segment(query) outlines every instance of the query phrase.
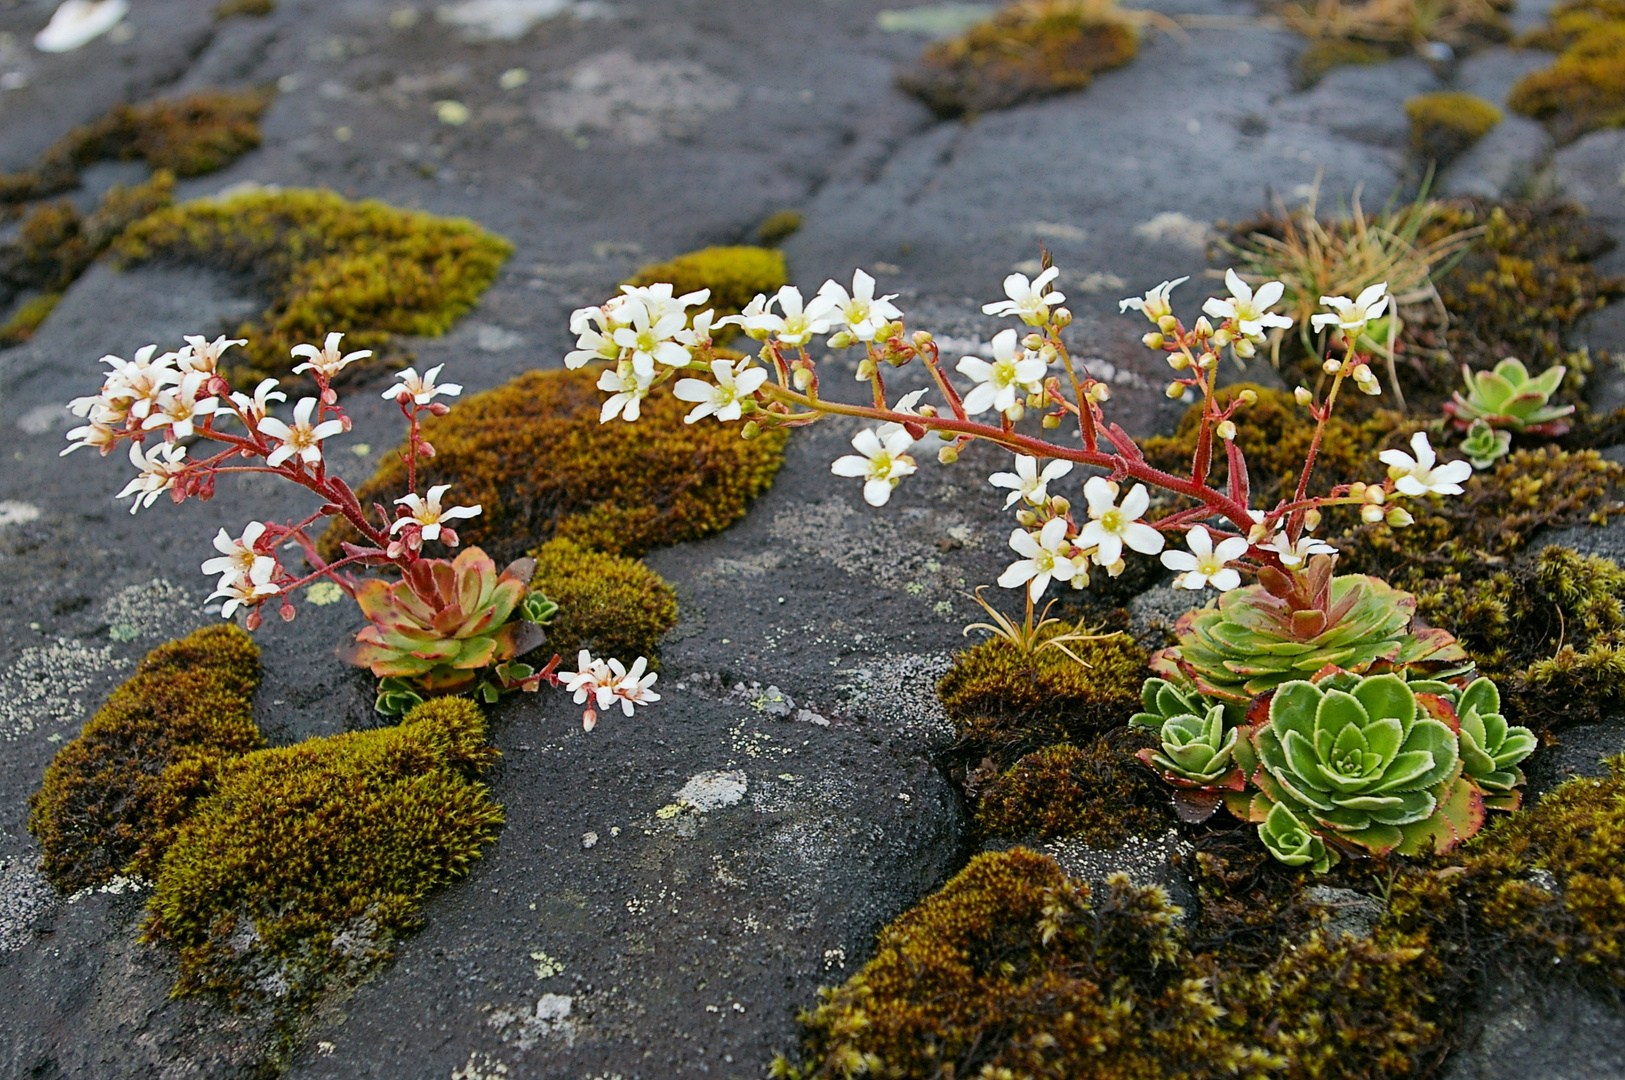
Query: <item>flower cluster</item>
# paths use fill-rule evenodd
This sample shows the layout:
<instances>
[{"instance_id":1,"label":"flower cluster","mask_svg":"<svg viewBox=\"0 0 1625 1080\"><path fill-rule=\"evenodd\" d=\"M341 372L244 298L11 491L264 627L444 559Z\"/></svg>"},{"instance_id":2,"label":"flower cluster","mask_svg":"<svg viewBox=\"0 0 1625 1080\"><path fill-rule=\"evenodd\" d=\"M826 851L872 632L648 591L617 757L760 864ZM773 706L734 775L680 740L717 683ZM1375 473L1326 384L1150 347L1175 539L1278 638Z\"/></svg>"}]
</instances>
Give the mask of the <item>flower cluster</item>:
<instances>
[{"instance_id":1,"label":"flower cluster","mask_svg":"<svg viewBox=\"0 0 1625 1080\"><path fill-rule=\"evenodd\" d=\"M597 723L598 711L609 709L618 701L626 717L633 717L635 705L647 705L660 700L660 695L651 689L659 676L652 672L645 674L647 659L639 656L629 669L618 660L611 658L594 659L588 650L583 649L578 653L577 672L560 672L557 678L566 691L573 693L576 705L589 704L583 712L583 729L591 732Z\"/></svg>"}]
</instances>

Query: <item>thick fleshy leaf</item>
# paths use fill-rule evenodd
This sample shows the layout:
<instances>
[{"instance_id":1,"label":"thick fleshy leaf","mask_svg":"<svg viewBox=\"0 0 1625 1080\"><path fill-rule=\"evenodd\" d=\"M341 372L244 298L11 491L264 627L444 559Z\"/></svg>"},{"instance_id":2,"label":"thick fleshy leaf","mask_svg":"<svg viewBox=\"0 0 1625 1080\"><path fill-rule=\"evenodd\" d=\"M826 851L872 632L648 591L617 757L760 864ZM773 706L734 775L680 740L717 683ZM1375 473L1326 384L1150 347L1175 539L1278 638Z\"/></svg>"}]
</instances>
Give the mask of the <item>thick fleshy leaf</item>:
<instances>
[{"instance_id":1,"label":"thick fleshy leaf","mask_svg":"<svg viewBox=\"0 0 1625 1080\"><path fill-rule=\"evenodd\" d=\"M493 637L486 637L463 639L460 643L461 647L453 666L463 670L474 670L488 666L495 659L498 643Z\"/></svg>"},{"instance_id":2,"label":"thick fleshy leaf","mask_svg":"<svg viewBox=\"0 0 1625 1080\"><path fill-rule=\"evenodd\" d=\"M1433 755L1434 767L1421 779L1421 786L1430 786L1442 781L1453 773L1459 759L1457 737L1449 728L1439 721L1425 717L1415 722L1401 752L1425 751Z\"/></svg>"},{"instance_id":3,"label":"thick fleshy leaf","mask_svg":"<svg viewBox=\"0 0 1625 1080\"><path fill-rule=\"evenodd\" d=\"M1398 805L1385 808L1373 808L1366 811L1371 815L1372 819L1380 823L1394 825L1404 825L1423 819L1433 812L1436 800L1437 787L1430 789L1397 793Z\"/></svg>"},{"instance_id":4,"label":"thick fleshy leaf","mask_svg":"<svg viewBox=\"0 0 1625 1080\"><path fill-rule=\"evenodd\" d=\"M1408 728L1415 715L1415 699L1412 691L1398 675L1387 674L1367 677L1351 693L1361 704L1370 718L1396 717L1404 727Z\"/></svg>"},{"instance_id":5,"label":"thick fleshy leaf","mask_svg":"<svg viewBox=\"0 0 1625 1080\"><path fill-rule=\"evenodd\" d=\"M1470 711L1483 715L1502 712L1499 691L1492 680L1481 677L1472 682L1461 694L1456 704L1458 714L1464 714Z\"/></svg>"},{"instance_id":6,"label":"thick fleshy leaf","mask_svg":"<svg viewBox=\"0 0 1625 1080\"><path fill-rule=\"evenodd\" d=\"M1316 709L1314 728L1316 733L1325 733L1335 737L1346 725L1361 729L1369 722L1369 716L1357 698L1346 692L1333 690L1325 694Z\"/></svg>"},{"instance_id":7,"label":"thick fleshy leaf","mask_svg":"<svg viewBox=\"0 0 1625 1080\"><path fill-rule=\"evenodd\" d=\"M1421 781L1434 773L1435 759L1434 754L1425 750L1410 750L1399 753L1370 790L1374 793L1404 792L1428 785Z\"/></svg>"},{"instance_id":8,"label":"thick fleshy leaf","mask_svg":"<svg viewBox=\"0 0 1625 1080\"><path fill-rule=\"evenodd\" d=\"M1404 839L1404 835L1400 829L1390 825L1374 824L1359 830L1339 833L1336 838L1338 842L1362 849L1374 855L1385 854L1400 846Z\"/></svg>"},{"instance_id":9,"label":"thick fleshy leaf","mask_svg":"<svg viewBox=\"0 0 1625 1080\"><path fill-rule=\"evenodd\" d=\"M1402 855L1417 855L1429 851L1444 852L1477 833L1485 821L1484 799L1475 786L1461 777L1443 786L1439 793L1435 812L1423 820L1403 827L1404 840L1398 849Z\"/></svg>"},{"instance_id":10,"label":"thick fleshy leaf","mask_svg":"<svg viewBox=\"0 0 1625 1080\"><path fill-rule=\"evenodd\" d=\"M1520 726L1509 728L1506 737L1493 756L1497 767L1503 769L1521 761L1534 751L1538 744L1535 736L1526 728Z\"/></svg>"},{"instance_id":11,"label":"thick fleshy leaf","mask_svg":"<svg viewBox=\"0 0 1625 1080\"><path fill-rule=\"evenodd\" d=\"M1294 730L1306 737L1312 736L1316 711L1325 694L1318 688L1307 681L1291 681L1283 684L1276 689L1269 705L1269 724L1278 735Z\"/></svg>"}]
</instances>

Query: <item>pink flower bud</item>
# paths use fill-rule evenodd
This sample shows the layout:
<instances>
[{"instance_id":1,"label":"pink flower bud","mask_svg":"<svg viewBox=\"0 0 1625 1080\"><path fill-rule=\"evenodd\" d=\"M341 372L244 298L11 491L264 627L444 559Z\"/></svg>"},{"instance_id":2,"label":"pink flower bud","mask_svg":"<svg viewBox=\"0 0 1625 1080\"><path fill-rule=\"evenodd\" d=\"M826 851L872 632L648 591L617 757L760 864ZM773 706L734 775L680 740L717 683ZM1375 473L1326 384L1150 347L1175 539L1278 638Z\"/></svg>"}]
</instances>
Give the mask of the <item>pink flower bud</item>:
<instances>
[{"instance_id":1,"label":"pink flower bud","mask_svg":"<svg viewBox=\"0 0 1625 1080\"><path fill-rule=\"evenodd\" d=\"M596 712L593 708L589 708L583 711L583 730L589 732L593 730L596 724L598 717Z\"/></svg>"},{"instance_id":2,"label":"pink flower bud","mask_svg":"<svg viewBox=\"0 0 1625 1080\"><path fill-rule=\"evenodd\" d=\"M437 402L430 403L429 410L434 416L443 416L450 412L450 406L442 402Z\"/></svg>"}]
</instances>

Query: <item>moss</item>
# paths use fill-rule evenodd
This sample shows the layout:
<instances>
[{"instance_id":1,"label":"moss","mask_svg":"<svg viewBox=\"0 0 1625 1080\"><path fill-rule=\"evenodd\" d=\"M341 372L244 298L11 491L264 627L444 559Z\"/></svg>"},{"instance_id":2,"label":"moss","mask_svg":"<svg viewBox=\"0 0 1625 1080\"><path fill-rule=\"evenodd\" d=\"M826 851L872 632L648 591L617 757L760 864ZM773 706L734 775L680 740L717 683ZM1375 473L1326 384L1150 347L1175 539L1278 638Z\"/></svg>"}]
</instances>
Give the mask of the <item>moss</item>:
<instances>
[{"instance_id":1,"label":"moss","mask_svg":"<svg viewBox=\"0 0 1625 1080\"><path fill-rule=\"evenodd\" d=\"M1503 120L1502 111L1491 103L1471 94L1456 92L1437 92L1418 95L1406 101L1405 110L1410 123L1411 148L1422 160L1431 160L1443 167L1468 150Z\"/></svg>"},{"instance_id":2,"label":"moss","mask_svg":"<svg viewBox=\"0 0 1625 1080\"><path fill-rule=\"evenodd\" d=\"M216 5L214 16L217 21L239 16L254 17L267 17L275 12L275 0L222 0Z\"/></svg>"},{"instance_id":3,"label":"moss","mask_svg":"<svg viewBox=\"0 0 1625 1080\"><path fill-rule=\"evenodd\" d=\"M938 682L938 695L958 734L960 754L972 762L989 755L1006 764L1028 750L1067 740L1080 742L1123 723L1138 708L1140 689L1147 674L1145 654L1126 633L1066 644L1085 664L1054 648L1043 649L1032 657L997 636L957 655L953 668ZM1072 629L1061 624L1050 628L1044 638Z\"/></svg>"},{"instance_id":4,"label":"moss","mask_svg":"<svg viewBox=\"0 0 1625 1080\"><path fill-rule=\"evenodd\" d=\"M176 100L160 100L138 105L119 105L95 123L74 129L47 149L31 171L0 176L0 203L30 201L77 187L80 170L98 161L142 159L155 170L167 170L183 178L217 171L261 144L258 121L273 96L265 90L241 92L207 91Z\"/></svg>"},{"instance_id":5,"label":"moss","mask_svg":"<svg viewBox=\"0 0 1625 1080\"><path fill-rule=\"evenodd\" d=\"M728 526L744 514L748 502L767 488L781 463L786 434L766 431L756 440L741 440L737 427L712 423L685 425L682 421L688 406L663 389L646 398L638 424L598 422L603 394L596 389L593 371L528 372L504 386L467 398L446 416L425 422L424 432L437 454L418 474L419 485L450 483L459 502L482 505L483 513L457 529L465 544L478 544L499 560L514 558L558 535L596 550L635 557L654 547L697 539ZM405 470L397 455L387 455L380 470L358 490L363 505L392 499L405 489ZM336 553L347 532L335 526L322 536L321 551Z\"/></svg>"},{"instance_id":6,"label":"moss","mask_svg":"<svg viewBox=\"0 0 1625 1080\"><path fill-rule=\"evenodd\" d=\"M1130 837L1163 833L1172 823L1166 790L1134 756L1135 750L1155 744L1155 738L1142 729L1117 728L1081 748L1065 742L1027 754L977 794L973 814L983 835L1027 842L1075 836L1096 847L1117 847Z\"/></svg>"},{"instance_id":7,"label":"moss","mask_svg":"<svg viewBox=\"0 0 1625 1080\"><path fill-rule=\"evenodd\" d=\"M940 116L951 117L1005 108L1033 99L1086 88L1096 74L1128 64L1137 53L1138 37L1133 23L1108 0L1019 0L957 37L928 45L917 65L900 77L899 84Z\"/></svg>"},{"instance_id":8,"label":"moss","mask_svg":"<svg viewBox=\"0 0 1625 1080\"><path fill-rule=\"evenodd\" d=\"M1545 122L1558 142L1567 143L1589 131L1625 125L1625 12L1618 3L1601 0L1582 0L1553 8L1548 28L1535 34L1531 42L1539 47L1556 48L1562 51L1551 67L1525 75L1512 89L1508 101L1512 110Z\"/></svg>"},{"instance_id":9,"label":"moss","mask_svg":"<svg viewBox=\"0 0 1625 1080\"><path fill-rule=\"evenodd\" d=\"M1251 384L1237 384L1218 390L1217 399L1227 406L1240 391L1250 389L1257 395L1257 401L1238 412L1236 444L1246 458L1253 506L1270 506L1294 490L1316 428L1306 409L1298 405L1290 393ZM1335 412L1329 423L1310 486L1311 494L1330 490L1334 483L1380 480L1385 473L1376 460L1376 451L1409 431L1396 415L1381 413L1369 419L1351 420ZM1200 428L1202 408L1199 404L1189 408L1173 434L1146 439L1143 448L1148 460L1156 467L1188 475ZM1210 485L1223 485L1228 480L1228 462L1217 453L1209 479Z\"/></svg>"},{"instance_id":10,"label":"moss","mask_svg":"<svg viewBox=\"0 0 1625 1080\"><path fill-rule=\"evenodd\" d=\"M61 298L60 292L38 294L19 305L4 325L0 325L0 348L10 347L28 341L53 310Z\"/></svg>"},{"instance_id":11,"label":"moss","mask_svg":"<svg viewBox=\"0 0 1625 1080\"><path fill-rule=\"evenodd\" d=\"M361 969L388 953L392 937L416 925L421 902L432 889L461 875L494 837L502 815L476 776L497 754L486 743L486 724L478 708L465 699L439 698L416 707L399 726L305 741L295 746L257 751L225 765L210 796L179 829L159 868L143 936L179 947L181 968L176 991L260 992L283 996L319 987L325 975Z\"/></svg>"},{"instance_id":12,"label":"moss","mask_svg":"<svg viewBox=\"0 0 1625 1080\"><path fill-rule=\"evenodd\" d=\"M714 310L718 317L738 314L758 294L772 294L789 282L783 252L762 247L735 246L707 248L678 256L668 261L642 267L625 284L645 286L663 282L673 284L676 295L708 288L711 294L706 306Z\"/></svg>"},{"instance_id":13,"label":"moss","mask_svg":"<svg viewBox=\"0 0 1625 1080\"><path fill-rule=\"evenodd\" d=\"M1367 42L1338 38L1328 38L1310 42L1298 56L1295 62L1297 89L1304 90L1314 86L1331 71L1343 66L1358 66L1385 63L1395 57L1395 49Z\"/></svg>"},{"instance_id":14,"label":"moss","mask_svg":"<svg viewBox=\"0 0 1625 1080\"><path fill-rule=\"evenodd\" d=\"M757 230L757 240L766 247L775 247L800 230L803 224L803 216L799 211L792 209L782 209L771 214L761 222Z\"/></svg>"},{"instance_id":15,"label":"moss","mask_svg":"<svg viewBox=\"0 0 1625 1080\"><path fill-rule=\"evenodd\" d=\"M1435 280L1441 299L1452 317L1449 329L1424 332L1414 340L1415 351L1447 350L1455 362L1437 365L1437 397L1460 387L1459 365L1488 369L1505 356L1517 356L1535 371L1562 361L1579 374L1567 342L1580 320L1625 293L1625 280L1601 275L1591 263L1613 245L1607 233L1572 207L1463 200L1445 205L1428 227L1429 237L1480 227L1484 231L1455 267Z\"/></svg>"},{"instance_id":16,"label":"moss","mask_svg":"<svg viewBox=\"0 0 1625 1080\"><path fill-rule=\"evenodd\" d=\"M191 806L212 788L224 763L260 746L260 734L251 716L251 696L259 680L258 649L247 635L233 625L207 628L153 650L140 664L135 675L118 688L73 741L62 747L46 770L42 786L30 799L30 828L44 851L43 870L57 887L69 891L105 882L119 873L147 873L156 863Z\"/></svg>"},{"instance_id":17,"label":"moss","mask_svg":"<svg viewBox=\"0 0 1625 1080\"><path fill-rule=\"evenodd\" d=\"M236 336L247 338L246 361L231 373L236 381L250 384L264 376L287 377L293 362L288 355L293 344L320 340L328 331L346 332L346 348L382 348L394 334L433 336L442 334L476 303L512 250L510 243L467 220L399 209L375 200L351 202L329 191L249 192L226 199L191 202L151 215L124 233L114 252L127 265L166 260L199 264L245 276L270 295L270 303L257 322L240 326ZM365 370L369 365L357 364L349 372Z\"/></svg>"},{"instance_id":18,"label":"moss","mask_svg":"<svg viewBox=\"0 0 1625 1080\"><path fill-rule=\"evenodd\" d=\"M596 654L630 658L637 656L656 657L660 639L677 623L677 604L673 589L657 574L635 559L598 552L565 538L557 538L535 550L536 572L531 585L559 605L559 611L547 628L549 648L570 659L583 647Z\"/></svg>"},{"instance_id":19,"label":"moss","mask_svg":"<svg viewBox=\"0 0 1625 1080\"><path fill-rule=\"evenodd\" d=\"M0 279L13 288L31 288L60 293L99 257L129 225L172 203L174 176L162 170L147 181L134 187L113 187L89 215L82 215L67 201L35 204L23 219L16 242L0 253Z\"/></svg>"}]
</instances>

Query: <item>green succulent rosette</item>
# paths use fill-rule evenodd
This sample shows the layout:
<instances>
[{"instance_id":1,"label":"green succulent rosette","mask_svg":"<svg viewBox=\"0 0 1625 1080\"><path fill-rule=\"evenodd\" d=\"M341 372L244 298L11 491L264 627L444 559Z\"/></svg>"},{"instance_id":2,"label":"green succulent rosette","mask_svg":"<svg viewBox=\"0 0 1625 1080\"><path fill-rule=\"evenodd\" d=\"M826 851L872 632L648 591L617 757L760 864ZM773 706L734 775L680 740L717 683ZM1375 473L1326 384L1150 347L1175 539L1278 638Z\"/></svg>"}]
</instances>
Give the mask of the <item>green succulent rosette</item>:
<instances>
[{"instance_id":1,"label":"green succulent rosette","mask_svg":"<svg viewBox=\"0 0 1625 1080\"><path fill-rule=\"evenodd\" d=\"M1175 626L1180 643L1155 655L1151 666L1160 676L1186 678L1199 694L1224 703L1228 720L1239 724L1253 698L1296 680L1305 680L1330 667L1357 673L1378 672L1407 667L1446 677L1472 667L1468 655L1448 632L1437 628L1412 629L1416 598L1368 575L1342 575L1328 580L1323 607L1296 610L1259 584L1222 593L1215 605L1187 613Z\"/></svg>"},{"instance_id":2,"label":"green succulent rosette","mask_svg":"<svg viewBox=\"0 0 1625 1080\"><path fill-rule=\"evenodd\" d=\"M1476 470L1485 470L1494 465L1496 461L1508 455L1511 448L1512 432L1494 429L1481 419L1474 419L1468 429L1460 448Z\"/></svg>"},{"instance_id":3,"label":"green succulent rosette","mask_svg":"<svg viewBox=\"0 0 1625 1080\"><path fill-rule=\"evenodd\" d=\"M1502 359L1492 370L1474 372L1464 364L1463 374L1468 394L1457 391L1443 407L1461 429L1467 430L1474 420L1481 420L1493 428L1549 436L1563 435L1570 428L1565 418L1574 412L1574 406L1555 407L1549 404L1550 397L1559 389L1566 374L1566 366L1556 364L1537 377L1531 377L1525 365L1515 358Z\"/></svg>"},{"instance_id":4,"label":"green succulent rosette","mask_svg":"<svg viewBox=\"0 0 1625 1080\"><path fill-rule=\"evenodd\" d=\"M1231 806L1252 821L1264 822L1282 805L1305 827L1336 847L1373 854L1418 854L1429 849L1444 851L1477 832L1484 820L1484 803L1477 786L1463 772L1454 711L1441 697L1417 694L1397 675L1385 674L1349 681L1342 672L1331 687L1297 679L1282 685L1254 711L1263 713L1237 744L1235 754L1258 790L1252 800L1235 799Z\"/></svg>"},{"instance_id":5,"label":"green succulent rosette","mask_svg":"<svg viewBox=\"0 0 1625 1080\"><path fill-rule=\"evenodd\" d=\"M1521 788L1526 779L1518 765L1538 747L1538 740L1530 729L1508 723L1502 714L1498 690L1491 680L1481 677L1462 689L1448 686L1438 693L1453 706L1458 720L1458 742L1465 775L1482 791L1486 808L1509 811L1518 809L1521 804Z\"/></svg>"},{"instance_id":6,"label":"green succulent rosette","mask_svg":"<svg viewBox=\"0 0 1625 1080\"><path fill-rule=\"evenodd\" d=\"M380 679L404 680L407 686L392 682L388 702L392 708L406 701L403 689L431 695L463 692L474 686L482 670L505 663L541 644L547 637L539 624L515 616L521 608L540 613L547 603L527 602L534 560L520 559L499 574L495 563L481 549L471 546L452 560L422 560L406 570L402 580L393 584L370 578L356 589L356 599L369 622L343 654L350 663L369 668Z\"/></svg>"},{"instance_id":7,"label":"green succulent rosette","mask_svg":"<svg viewBox=\"0 0 1625 1080\"><path fill-rule=\"evenodd\" d=\"M1141 688L1145 711L1133 715L1130 723L1156 732L1161 746L1138 750L1136 757L1172 787L1176 811L1184 822L1198 823L1212 816L1227 794L1244 790L1247 779L1233 757L1240 730L1225 723L1223 706L1205 702L1199 696L1164 679L1151 678Z\"/></svg>"},{"instance_id":8,"label":"green succulent rosette","mask_svg":"<svg viewBox=\"0 0 1625 1080\"><path fill-rule=\"evenodd\" d=\"M1325 873L1339 859L1335 850L1330 847L1282 803L1275 803L1259 826L1259 836L1265 846L1278 861L1290 866L1309 866L1315 873Z\"/></svg>"}]
</instances>

